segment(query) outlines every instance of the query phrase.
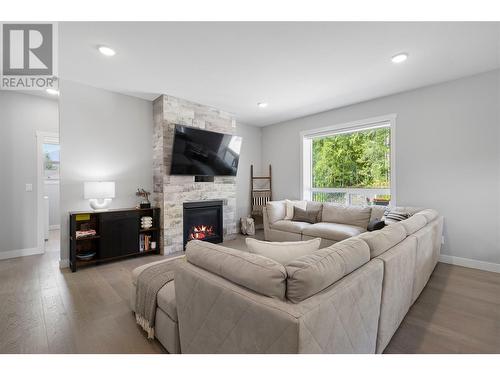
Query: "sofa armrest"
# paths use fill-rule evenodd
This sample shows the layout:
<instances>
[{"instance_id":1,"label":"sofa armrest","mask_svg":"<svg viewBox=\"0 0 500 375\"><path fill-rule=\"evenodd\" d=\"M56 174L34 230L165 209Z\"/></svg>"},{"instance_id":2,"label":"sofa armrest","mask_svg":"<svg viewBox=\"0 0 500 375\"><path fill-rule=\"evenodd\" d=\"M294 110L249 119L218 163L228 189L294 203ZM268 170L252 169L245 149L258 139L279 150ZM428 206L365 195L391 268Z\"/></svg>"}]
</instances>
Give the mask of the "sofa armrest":
<instances>
[{"instance_id":1,"label":"sofa armrest","mask_svg":"<svg viewBox=\"0 0 500 375\"><path fill-rule=\"evenodd\" d=\"M142 265L132 270L131 277L131 281L130 296L129 300L132 311L135 311L136 285L137 279L140 273L146 269L154 265L167 262L170 262L169 270L176 268L178 264L177 260L185 258L184 253L183 255L172 257L158 261L153 262Z\"/></svg>"}]
</instances>

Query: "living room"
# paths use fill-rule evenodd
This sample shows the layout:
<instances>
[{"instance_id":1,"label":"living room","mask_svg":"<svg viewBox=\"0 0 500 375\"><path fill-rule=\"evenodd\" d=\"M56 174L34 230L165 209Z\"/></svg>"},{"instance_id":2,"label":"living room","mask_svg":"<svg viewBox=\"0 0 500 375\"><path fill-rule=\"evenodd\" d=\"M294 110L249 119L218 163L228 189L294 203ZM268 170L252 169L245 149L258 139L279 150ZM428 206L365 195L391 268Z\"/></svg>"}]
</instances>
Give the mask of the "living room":
<instances>
[{"instance_id":1,"label":"living room","mask_svg":"<svg viewBox=\"0 0 500 375\"><path fill-rule=\"evenodd\" d=\"M338 22L38 22L28 23L2 22L4 62L0 95L0 144L4 152L1 187L2 217L0 249L0 354L500 354L500 47L500 22L468 22ZM15 68L16 42L35 34L51 39L51 77L38 87L26 87L26 65ZM41 42L26 53L25 61L48 65ZM44 76L38 66L33 76Z\"/></svg>"}]
</instances>

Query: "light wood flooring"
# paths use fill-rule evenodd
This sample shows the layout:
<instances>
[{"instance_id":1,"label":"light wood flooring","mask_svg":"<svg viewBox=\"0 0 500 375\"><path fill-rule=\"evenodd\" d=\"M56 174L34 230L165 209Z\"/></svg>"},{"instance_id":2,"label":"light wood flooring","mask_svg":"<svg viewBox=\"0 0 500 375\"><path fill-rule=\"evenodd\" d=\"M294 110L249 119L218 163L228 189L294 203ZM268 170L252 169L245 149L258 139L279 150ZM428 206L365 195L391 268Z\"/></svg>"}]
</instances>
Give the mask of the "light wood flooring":
<instances>
[{"instance_id":1,"label":"light wood flooring","mask_svg":"<svg viewBox=\"0 0 500 375\"><path fill-rule=\"evenodd\" d=\"M386 349L386 353L500 353L500 274L441 263L438 263L428 283L408 313Z\"/></svg>"},{"instance_id":2,"label":"light wood flooring","mask_svg":"<svg viewBox=\"0 0 500 375\"><path fill-rule=\"evenodd\" d=\"M161 256L140 257L83 269L75 273L59 269L58 263L59 255L57 232L53 232L45 254L0 261L0 353L161 353L166 352L157 341L149 341L137 325L128 305L128 299L131 270L142 264L158 260ZM406 317L387 348L386 353L500 353L500 274L464 268L439 263L429 283ZM245 245L242 236L235 240L227 242L226 246L243 249Z\"/></svg>"}]
</instances>

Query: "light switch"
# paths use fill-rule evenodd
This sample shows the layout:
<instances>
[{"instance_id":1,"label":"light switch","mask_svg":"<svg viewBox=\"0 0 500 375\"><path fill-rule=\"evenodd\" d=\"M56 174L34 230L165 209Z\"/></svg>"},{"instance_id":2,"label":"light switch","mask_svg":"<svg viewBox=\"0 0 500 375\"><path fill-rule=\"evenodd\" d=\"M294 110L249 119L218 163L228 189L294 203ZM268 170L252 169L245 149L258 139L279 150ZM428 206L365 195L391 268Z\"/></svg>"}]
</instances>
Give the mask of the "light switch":
<instances>
[{"instance_id":1,"label":"light switch","mask_svg":"<svg viewBox=\"0 0 500 375\"><path fill-rule=\"evenodd\" d=\"M26 184L25 187L26 192L32 192L33 190L33 185L31 184Z\"/></svg>"}]
</instances>

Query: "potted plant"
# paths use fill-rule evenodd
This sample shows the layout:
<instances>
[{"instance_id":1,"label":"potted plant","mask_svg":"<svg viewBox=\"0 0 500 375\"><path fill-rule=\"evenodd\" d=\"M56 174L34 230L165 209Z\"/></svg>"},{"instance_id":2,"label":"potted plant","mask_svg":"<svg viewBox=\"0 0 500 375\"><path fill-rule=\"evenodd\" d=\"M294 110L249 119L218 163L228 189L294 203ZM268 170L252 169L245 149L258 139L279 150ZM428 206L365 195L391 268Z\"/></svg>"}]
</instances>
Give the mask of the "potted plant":
<instances>
[{"instance_id":1,"label":"potted plant","mask_svg":"<svg viewBox=\"0 0 500 375\"><path fill-rule=\"evenodd\" d=\"M142 197L142 201L140 203L140 208L151 208L151 204L149 200L149 195L150 197L151 193L142 188L138 188L135 196Z\"/></svg>"}]
</instances>

